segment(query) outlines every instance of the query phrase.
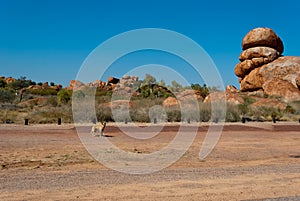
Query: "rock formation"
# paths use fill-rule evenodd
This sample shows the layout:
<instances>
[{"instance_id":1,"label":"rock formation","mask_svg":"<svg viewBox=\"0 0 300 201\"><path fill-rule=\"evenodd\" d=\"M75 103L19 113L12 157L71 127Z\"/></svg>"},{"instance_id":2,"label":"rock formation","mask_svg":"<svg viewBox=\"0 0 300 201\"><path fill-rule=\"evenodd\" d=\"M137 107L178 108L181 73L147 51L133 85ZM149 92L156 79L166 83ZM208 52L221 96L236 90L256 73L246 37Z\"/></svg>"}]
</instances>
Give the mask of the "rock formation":
<instances>
[{"instance_id":1,"label":"rock formation","mask_svg":"<svg viewBox=\"0 0 300 201\"><path fill-rule=\"evenodd\" d=\"M250 31L244 38L242 42L242 48L243 50L239 57L240 62L236 65L234 70L236 75L239 77L240 86L240 90L244 92L250 92L262 90L264 94L272 96L278 96L282 97L284 101L288 102L291 101L300 100L300 57L282 56L284 48L282 41L276 34L274 31L268 28L257 28Z\"/></svg>"},{"instance_id":2,"label":"rock formation","mask_svg":"<svg viewBox=\"0 0 300 201\"><path fill-rule=\"evenodd\" d=\"M7 77L6 79L5 77L5 82L8 84L16 81L16 79L12 77Z\"/></svg>"},{"instance_id":3,"label":"rock formation","mask_svg":"<svg viewBox=\"0 0 300 201\"><path fill-rule=\"evenodd\" d=\"M77 80L71 80L69 86L65 88L68 90L77 90L85 86L85 84Z\"/></svg>"}]
</instances>

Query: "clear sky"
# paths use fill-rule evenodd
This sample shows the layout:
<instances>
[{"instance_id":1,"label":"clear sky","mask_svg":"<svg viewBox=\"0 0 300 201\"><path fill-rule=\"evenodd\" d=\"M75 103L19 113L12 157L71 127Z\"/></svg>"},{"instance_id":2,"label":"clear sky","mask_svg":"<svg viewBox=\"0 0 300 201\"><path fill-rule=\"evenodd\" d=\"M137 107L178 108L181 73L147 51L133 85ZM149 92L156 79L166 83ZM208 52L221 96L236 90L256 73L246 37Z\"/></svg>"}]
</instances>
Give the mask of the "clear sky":
<instances>
[{"instance_id":1,"label":"clear sky","mask_svg":"<svg viewBox=\"0 0 300 201\"><path fill-rule=\"evenodd\" d=\"M226 85L231 84L238 86L238 82L233 70L241 50L241 41L245 34L250 30L256 27L268 27L273 29L283 40L285 47L284 55L300 56L300 19L299 15L300 1L295 0L275 1L263 1L259 0L245 1L215 1L187 0L183 1L161 0L121 0L117 1L113 0L83 0L70 1L56 0L25 0L0 0L0 75L17 77L24 76L37 82L52 81L67 86L71 79L75 79L80 66L89 53L101 43L113 36L132 29L149 28L160 28L172 30L186 35L202 46L213 59ZM120 76L116 69L113 76ZM194 83L199 80L190 80Z\"/></svg>"}]
</instances>

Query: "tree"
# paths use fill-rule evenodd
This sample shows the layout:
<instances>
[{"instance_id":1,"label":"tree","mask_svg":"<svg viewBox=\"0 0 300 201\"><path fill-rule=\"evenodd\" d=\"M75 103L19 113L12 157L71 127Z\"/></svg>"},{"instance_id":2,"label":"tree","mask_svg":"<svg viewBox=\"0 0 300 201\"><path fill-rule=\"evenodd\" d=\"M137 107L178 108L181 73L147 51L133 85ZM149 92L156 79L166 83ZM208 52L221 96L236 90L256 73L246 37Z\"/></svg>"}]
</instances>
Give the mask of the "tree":
<instances>
[{"instance_id":1,"label":"tree","mask_svg":"<svg viewBox=\"0 0 300 201\"><path fill-rule=\"evenodd\" d=\"M67 104L71 98L71 92L67 90L64 89L62 90L57 93L57 99L58 103L65 104Z\"/></svg>"},{"instance_id":2,"label":"tree","mask_svg":"<svg viewBox=\"0 0 300 201\"><path fill-rule=\"evenodd\" d=\"M163 80L161 80L158 85L161 86L165 87L166 85L165 81Z\"/></svg>"},{"instance_id":3,"label":"tree","mask_svg":"<svg viewBox=\"0 0 300 201\"><path fill-rule=\"evenodd\" d=\"M8 102L12 103L14 100L16 96L14 91L12 90L0 89L0 102L3 103Z\"/></svg>"},{"instance_id":4,"label":"tree","mask_svg":"<svg viewBox=\"0 0 300 201\"><path fill-rule=\"evenodd\" d=\"M147 85L156 84L156 78L149 74L146 74L145 79L143 81L143 85Z\"/></svg>"},{"instance_id":5,"label":"tree","mask_svg":"<svg viewBox=\"0 0 300 201\"><path fill-rule=\"evenodd\" d=\"M0 88L4 88L6 85L6 83L4 79L0 78Z\"/></svg>"},{"instance_id":6,"label":"tree","mask_svg":"<svg viewBox=\"0 0 300 201\"><path fill-rule=\"evenodd\" d=\"M177 91L182 91L183 88L181 84L180 84L174 80L171 82L172 86L172 90L179 92Z\"/></svg>"},{"instance_id":7,"label":"tree","mask_svg":"<svg viewBox=\"0 0 300 201\"><path fill-rule=\"evenodd\" d=\"M199 84L192 84L191 87L192 89L200 92L201 97L205 98L205 97L209 95L209 91L210 91L208 87L207 88L206 84L202 84L204 85L202 86Z\"/></svg>"}]
</instances>

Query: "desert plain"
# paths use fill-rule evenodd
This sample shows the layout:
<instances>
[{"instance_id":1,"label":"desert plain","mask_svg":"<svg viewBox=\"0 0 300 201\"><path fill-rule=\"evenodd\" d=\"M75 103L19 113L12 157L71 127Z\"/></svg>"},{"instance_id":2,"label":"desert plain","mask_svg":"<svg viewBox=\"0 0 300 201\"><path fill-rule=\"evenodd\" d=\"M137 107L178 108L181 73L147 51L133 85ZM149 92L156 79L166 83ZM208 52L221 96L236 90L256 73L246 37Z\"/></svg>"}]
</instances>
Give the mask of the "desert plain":
<instances>
[{"instance_id":1,"label":"desert plain","mask_svg":"<svg viewBox=\"0 0 300 201\"><path fill-rule=\"evenodd\" d=\"M123 173L107 168L92 157L82 144L73 125L69 124L61 125L17 125L0 124L0 200L128 200L132 201L143 200L270 200L300 200L300 124L296 122L277 122L276 124L268 122L247 122L246 124L238 123L225 123L222 134L214 150L203 160L199 160L199 152L207 132L208 124L200 124L196 137L186 153L177 161L170 166L157 172L137 175ZM159 134L149 140L138 140L123 134L118 127L113 124L108 124L105 133L110 141L122 150L138 154L150 153L159 150L170 142L177 133L179 125L174 124L166 125ZM91 126L81 126L88 133ZM101 141L102 137L95 137L96 141ZM192 123L184 126L197 126Z\"/></svg>"}]
</instances>

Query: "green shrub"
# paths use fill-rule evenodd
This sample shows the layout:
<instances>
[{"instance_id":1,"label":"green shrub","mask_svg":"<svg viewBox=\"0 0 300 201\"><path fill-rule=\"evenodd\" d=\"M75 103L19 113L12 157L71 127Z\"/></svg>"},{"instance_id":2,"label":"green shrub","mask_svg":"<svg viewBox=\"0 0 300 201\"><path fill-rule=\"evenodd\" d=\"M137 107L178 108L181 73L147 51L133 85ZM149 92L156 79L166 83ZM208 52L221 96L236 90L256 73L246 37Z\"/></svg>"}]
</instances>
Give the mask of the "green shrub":
<instances>
[{"instance_id":1,"label":"green shrub","mask_svg":"<svg viewBox=\"0 0 300 201\"><path fill-rule=\"evenodd\" d=\"M238 108L234 105L228 104L226 110L226 117L225 121L228 122L237 122L241 121L241 119Z\"/></svg>"},{"instance_id":2,"label":"green shrub","mask_svg":"<svg viewBox=\"0 0 300 201\"><path fill-rule=\"evenodd\" d=\"M6 89L2 89L1 87L0 92L0 103L11 103L15 100L16 96L14 91L12 90Z\"/></svg>"},{"instance_id":3,"label":"green shrub","mask_svg":"<svg viewBox=\"0 0 300 201\"><path fill-rule=\"evenodd\" d=\"M173 108L169 108L169 110L168 108L166 112L167 114L167 118L168 122L180 122L181 120L181 113L180 109Z\"/></svg>"},{"instance_id":4,"label":"green shrub","mask_svg":"<svg viewBox=\"0 0 300 201\"><path fill-rule=\"evenodd\" d=\"M49 88L45 89L27 89L25 92L25 93L30 94L42 96L55 95L57 95L58 92L55 89Z\"/></svg>"},{"instance_id":5,"label":"green shrub","mask_svg":"<svg viewBox=\"0 0 300 201\"><path fill-rule=\"evenodd\" d=\"M0 88L4 88L6 85L6 83L4 79L0 78Z\"/></svg>"},{"instance_id":6,"label":"green shrub","mask_svg":"<svg viewBox=\"0 0 300 201\"><path fill-rule=\"evenodd\" d=\"M57 100L59 104L66 104L70 101L72 93L71 91L63 89L64 90L59 91L57 94Z\"/></svg>"},{"instance_id":7,"label":"green shrub","mask_svg":"<svg viewBox=\"0 0 300 201\"><path fill-rule=\"evenodd\" d=\"M57 101L57 97L53 97L53 96L47 99L47 105L51 105L52 107L56 107L58 105Z\"/></svg>"}]
</instances>

